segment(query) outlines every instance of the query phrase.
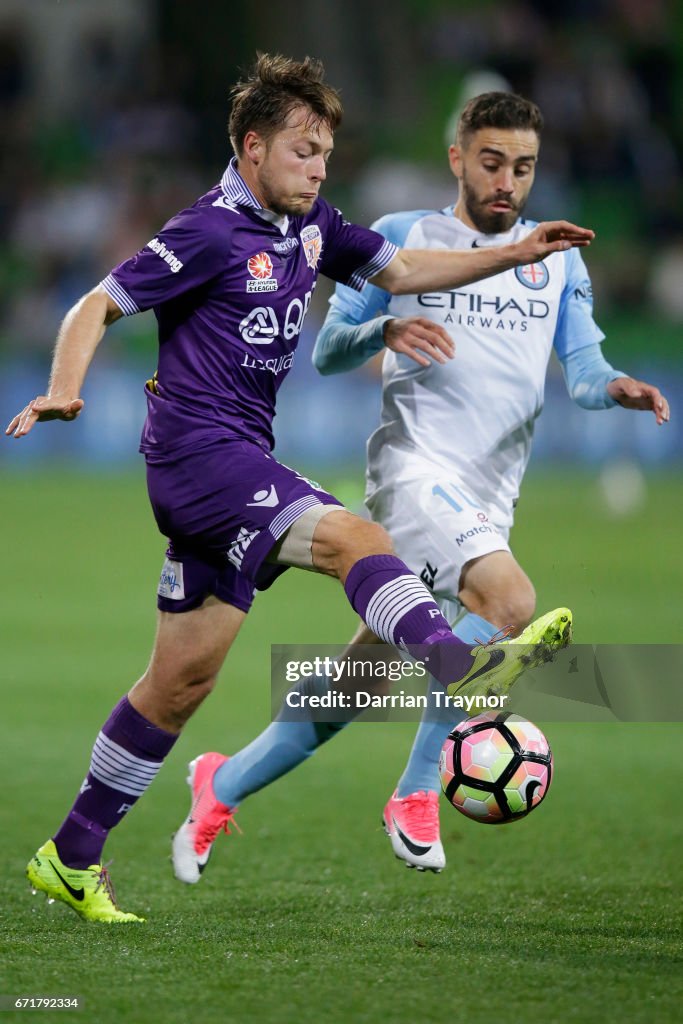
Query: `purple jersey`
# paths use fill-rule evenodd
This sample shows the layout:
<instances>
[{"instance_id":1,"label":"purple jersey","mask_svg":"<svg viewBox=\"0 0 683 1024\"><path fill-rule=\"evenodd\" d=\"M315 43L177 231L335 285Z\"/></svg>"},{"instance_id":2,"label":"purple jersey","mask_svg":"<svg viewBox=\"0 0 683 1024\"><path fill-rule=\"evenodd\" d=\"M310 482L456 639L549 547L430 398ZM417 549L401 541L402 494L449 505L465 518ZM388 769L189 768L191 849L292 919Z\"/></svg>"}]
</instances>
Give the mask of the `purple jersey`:
<instances>
[{"instance_id":1,"label":"purple jersey","mask_svg":"<svg viewBox=\"0 0 683 1024\"><path fill-rule=\"evenodd\" d=\"M306 216L280 217L262 208L239 174L234 158L218 185L176 216L136 255L117 266L101 284L126 316L153 308L158 321L160 350L157 374L147 387L148 414L140 448L150 460L168 458L226 437L250 439L269 451L273 444L272 426L277 392L291 366L302 325L319 273L358 289L392 260L398 248L375 232L346 222L341 214L320 197Z\"/></svg>"}]
</instances>

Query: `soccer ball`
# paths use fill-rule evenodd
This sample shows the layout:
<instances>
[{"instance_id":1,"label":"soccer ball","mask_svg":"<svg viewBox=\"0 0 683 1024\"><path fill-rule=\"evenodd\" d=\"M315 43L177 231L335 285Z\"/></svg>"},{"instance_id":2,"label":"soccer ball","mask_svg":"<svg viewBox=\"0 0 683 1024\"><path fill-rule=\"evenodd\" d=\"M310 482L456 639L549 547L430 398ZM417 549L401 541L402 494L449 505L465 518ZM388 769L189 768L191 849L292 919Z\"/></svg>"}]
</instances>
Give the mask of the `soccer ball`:
<instances>
[{"instance_id":1,"label":"soccer ball","mask_svg":"<svg viewBox=\"0 0 683 1024\"><path fill-rule=\"evenodd\" d=\"M550 785L553 767L553 757L545 736L532 722L509 712L495 713L491 712L464 720L453 729L444 743L439 760L439 772L443 790L447 798L457 810L476 821L492 824L505 823L523 818L543 801Z\"/></svg>"}]
</instances>

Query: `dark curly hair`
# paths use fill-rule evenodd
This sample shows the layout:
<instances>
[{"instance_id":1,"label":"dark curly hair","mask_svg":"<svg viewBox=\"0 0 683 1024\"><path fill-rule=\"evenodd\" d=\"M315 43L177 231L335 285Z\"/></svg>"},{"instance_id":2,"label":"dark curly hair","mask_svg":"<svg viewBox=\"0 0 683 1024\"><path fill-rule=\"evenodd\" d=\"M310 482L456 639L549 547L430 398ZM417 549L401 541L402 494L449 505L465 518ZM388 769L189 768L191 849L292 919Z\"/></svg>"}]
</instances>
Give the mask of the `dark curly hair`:
<instances>
[{"instance_id":1,"label":"dark curly hair","mask_svg":"<svg viewBox=\"0 0 683 1024\"><path fill-rule=\"evenodd\" d=\"M543 127L543 116L535 103L516 94L495 91L484 93L474 97L467 102L459 118L456 139L456 143L464 148L473 134L483 128L515 129L532 130L540 137Z\"/></svg>"}]
</instances>

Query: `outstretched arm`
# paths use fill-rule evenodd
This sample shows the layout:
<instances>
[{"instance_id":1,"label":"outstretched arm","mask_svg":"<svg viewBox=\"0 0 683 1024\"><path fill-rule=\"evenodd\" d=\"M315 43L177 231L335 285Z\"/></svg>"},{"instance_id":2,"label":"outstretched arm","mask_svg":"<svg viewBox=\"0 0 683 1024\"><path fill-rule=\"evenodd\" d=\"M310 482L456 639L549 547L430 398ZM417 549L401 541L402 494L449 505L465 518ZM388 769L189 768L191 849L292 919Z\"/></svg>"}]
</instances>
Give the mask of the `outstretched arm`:
<instances>
[{"instance_id":1,"label":"outstretched arm","mask_svg":"<svg viewBox=\"0 0 683 1024\"><path fill-rule=\"evenodd\" d=\"M618 403L626 408L653 411L659 425L669 420L669 405L657 387L637 380L612 367L603 356L601 346L596 343L581 348L560 359L568 391L572 399L584 408L593 410L608 408Z\"/></svg>"},{"instance_id":2,"label":"outstretched arm","mask_svg":"<svg viewBox=\"0 0 683 1024\"><path fill-rule=\"evenodd\" d=\"M6 435L18 438L28 434L36 422L55 419L74 420L80 413L84 404L79 396L86 373L95 351L108 325L120 318L122 314L118 306L100 286L82 297L67 314L60 328L55 347L47 395L37 397L27 404L21 412L14 416L6 429Z\"/></svg>"},{"instance_id":3,"label":"outstretched arm","mask_svg":"<svg viewBox=\"0 0 683 1024\"><path fill-rule=\"evenodd\" d=\"M565 221L555 221L540 224L523 239L516 243L504 246L452 251L401 249L387 266L371 279L371 283L393 294L414 294L426 290L450 289L472 283L515 267L536 263L553 253L589 245L594 237L594 232Z\"/></svg>"}]
</instances>

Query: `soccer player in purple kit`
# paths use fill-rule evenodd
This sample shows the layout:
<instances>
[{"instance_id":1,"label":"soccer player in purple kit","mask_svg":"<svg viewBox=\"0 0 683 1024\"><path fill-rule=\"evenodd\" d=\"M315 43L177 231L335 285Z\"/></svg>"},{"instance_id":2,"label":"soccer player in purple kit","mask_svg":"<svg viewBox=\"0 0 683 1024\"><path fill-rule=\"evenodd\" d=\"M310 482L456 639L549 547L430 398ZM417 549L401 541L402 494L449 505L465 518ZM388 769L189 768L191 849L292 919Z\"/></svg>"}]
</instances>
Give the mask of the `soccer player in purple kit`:
<instances>
[{"instance_id":1,"label":"soccer player in purple kit","mask_svg":"<svg viewBox=\"0 0 683 1024\"><path fill-rule=\"evenodd\" d=\"M333 576L343 583L349 602L377 636L408 651L430 646L430 670L449 691L464 694L507 690L523 669L520 647L474 648L455 637L428 590L394 554L384 529L347 512L334 497L271 457L276 394L289 370L318 273L360 289L367 280L394 294L456 287L591 241L594 233L563 221L542 224L516 245L461 251L401 250L375 232L349 223L318 195L342 112L338 94L324 82L321 63L261 54L248 78L234 87L229 136L236 154L218 185L174 217L141 251L121 264L69 311L58 334L47 396L35 398L8 424L7 435L24 437L38 421L76 418L84 406L79 394L88 367L107 326L123 316L154 308L159 330L159 368L147 385L148 414L142 437L150 499L160 531L170 539L158 589L158 627L150 662L141 678L114 708L96 738L87 775L65 821L29 862L27 874L32 886L69 905L86 920L129 923L143 919L119 909L101 854L105 839L153 780L187 720L210 691L258 589L265 589L291 565ZM174 858L175 872L187 882L198 879L218 832L229 825L232 812L213 795L212 777L225 758L207 753L192 763L193 809L177 837ZM567 621L550 613L546 641L554 644Z\"/></svg>"}]
</instances>

